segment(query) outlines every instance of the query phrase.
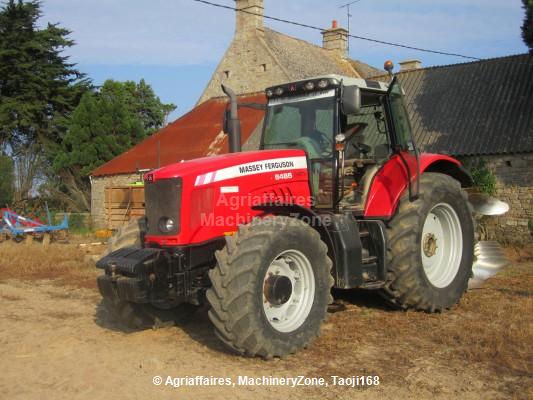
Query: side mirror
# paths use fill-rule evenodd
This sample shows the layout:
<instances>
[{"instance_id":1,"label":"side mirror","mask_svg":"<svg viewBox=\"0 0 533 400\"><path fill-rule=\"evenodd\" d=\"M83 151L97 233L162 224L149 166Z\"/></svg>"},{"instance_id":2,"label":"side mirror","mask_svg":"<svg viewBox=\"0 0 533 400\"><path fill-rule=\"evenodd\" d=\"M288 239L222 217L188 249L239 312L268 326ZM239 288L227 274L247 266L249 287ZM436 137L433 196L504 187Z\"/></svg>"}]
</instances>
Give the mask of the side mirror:
<instances>
[{"instance_id":1,"label":"side mirror","mask_svg":"<svg viewBox=\"0 0 533 400\"><path fill-rule=\"evenodd\" d=\"M359 87L355 86L344 86L342 93L342 102L341 106L342 108L342 112L346 115L358 114L361 109L361 92Z\"/></svg>"}]
</instances>

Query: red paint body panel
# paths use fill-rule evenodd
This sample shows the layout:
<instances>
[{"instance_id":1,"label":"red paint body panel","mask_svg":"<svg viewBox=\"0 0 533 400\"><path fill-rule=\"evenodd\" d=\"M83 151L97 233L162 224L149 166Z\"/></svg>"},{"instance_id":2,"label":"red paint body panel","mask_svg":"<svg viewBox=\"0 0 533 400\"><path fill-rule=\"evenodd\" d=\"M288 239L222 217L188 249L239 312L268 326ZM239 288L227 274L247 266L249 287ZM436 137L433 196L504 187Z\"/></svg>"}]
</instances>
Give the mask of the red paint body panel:
<instances>
[{"instance_id":1,"label":"red paint body panel","mask_svg":"<svg viewBox=\"0 0 533 400\"><path fill-rule=\"evenodd\" d=\"M255 217L259 216L264 212L252 209L256 205L274 201L295 204L308 208L312 205L306 156L303 150L271 150L244 152L196 159L167 166L151 172L145 175L146 185L150 181L180 177L182 181L180 232L174 236L146 236L146 242L164 246L177 246L197 244L218 238L237 230L238 226L249 222ZM395 155L386 163L376 175L370 189L364 214L368 218L392 216L400 198L407 188L407 172L399 157ZM443 155L423 154L419 157L421 174L434 162L445 161L460 165L457 160ZM279 165L287 160L297 160L296 164L284 166L274 170L262 169L258 166ZM416 160L412 155L405 154L413 172L411 179L415 180Z\"/></svg>"},{"instance_id":2,"label":"red paint body panel","mask_svg":"<svg viewBox=\"0 0 533 400\"><path fill-rule=\"evenodd\" d=\"M251 209L255 205L273 200L282 201L291 201L296 204L309 208L311 204L309 181L305 152L301 150L274 150L270 151L251 151L197 159L167 166L151 172L145 175L145 181L182 177L182 187L180 231L177 236L146 236L145 241L165 246L175 246L196 244L211 240L237 230L238 225L244 224L263 212ZM279 160L297 159L298 163L281 170L254 170L255 166L276 166ZM247 172L240 172L239 167L248 168Z\"/></svg>"},{"instance_id":3,"label":"red paint body panel","mask_svg":"<svg viewBox=\"0 0 533 400\"><path fill-rule=\"evenodd\" d=\"M394 155L381 169L375 176L370 189L367 200L364 213L364 217L369 218L386 217L390 217L394 214L400 198L407 189L408 185L407 171L403 163L398 155ZM420 172L421 174L432 164L438 161L446 161L459 166L461 165L459 161L449 156L436 154L424 153L420 155ZM405 154L412 173L410 178L413 182L416 177L416 162L415 157L409 154Z\"/></svg>"}]
</instances>

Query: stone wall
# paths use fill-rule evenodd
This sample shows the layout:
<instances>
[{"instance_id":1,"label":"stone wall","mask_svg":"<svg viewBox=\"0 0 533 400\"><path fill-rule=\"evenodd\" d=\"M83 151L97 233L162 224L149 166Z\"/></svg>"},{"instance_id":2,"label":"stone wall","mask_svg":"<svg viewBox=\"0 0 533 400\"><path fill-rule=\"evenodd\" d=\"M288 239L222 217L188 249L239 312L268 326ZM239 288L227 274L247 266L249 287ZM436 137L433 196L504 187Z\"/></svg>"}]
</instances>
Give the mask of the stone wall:
<instances>
[{"instance_id":1,"label":"stone wall","mask_svg":"<svg viewBox=\"0 0 533 400\"><path fill-rule=\"evenodd\" d=\"M99 176L91 178L91 217L93 228L98 229L107 228L106 214L105 209L105 188L109 187L126 186L138 180L140 175L136 173L137 174L124 174L108 176Z\"/></svg>"},{"instance_id":2,"label":"stone wall","mask_svg":"<svg viewBox=\"0 0 533 400\"><path fill-rule=\"evenodd\" d=\"M533 235L528 225L533 223L533 154L483 156L483 158L491 172L495 175L497 183L497 191L495 197L510 204L510 211L502 217L484 217L480 220L481 228L487 239L495 239L504 243L522 244L528 242L533 242Z\"/></svg>"},{"instance_id":3,"label":"stone wall","mask_svg":"<svg viewBox=\"0 0 533 400\"><path fill-rule=\"evenodd\" d=\"M270 50L264 40L263 18L259 15L263 15L263 0L236 0L236 8L258 15L242 12L236 12L236 28L234 37L197 104L201 103L211 98L224 95L221 89L221 84L231 87L238 94L261 92L266 88L280 82L287 80L288 76L283 70Z\"/></svg>"},{"instance_id":4,"label":"stone wall","mask_svg":"<svg viewBox=\"0 0 533 400\"><path fill-rule=\"evenodd\" d=\"M265 88L288 80L288 74L282 69L264 41L263 36L263 32L259 29L245 31L235 37L213 75L198 103L198 105L213 97L225 96L221 89L221 84L231 87L237 94L262 92Z\"/></svg>"}]
</instances>

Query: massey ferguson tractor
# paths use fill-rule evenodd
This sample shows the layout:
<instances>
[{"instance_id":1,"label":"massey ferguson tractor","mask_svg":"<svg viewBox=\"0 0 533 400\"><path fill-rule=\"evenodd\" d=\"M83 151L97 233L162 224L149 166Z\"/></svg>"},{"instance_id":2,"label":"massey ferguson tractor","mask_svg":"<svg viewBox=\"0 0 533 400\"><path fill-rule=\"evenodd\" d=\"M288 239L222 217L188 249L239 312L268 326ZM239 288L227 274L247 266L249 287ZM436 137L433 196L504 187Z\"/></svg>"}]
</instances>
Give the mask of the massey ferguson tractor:
<instances>
[{"instance_id":1,"label":"massey ferguson tractor","mask_svg":"<svg viewBox=\"0 0 533 400\"><path fill-rule=\"evenodd\" d=\"M230 154L192 160L166 166L144 174L146 218L122 230L110 243L110 252L96 263L104 272L97 281L107 309L125 324L138 328L156 322L160 311L181 316L206 303L216 336L238 354L268 358L285 356L307 346L318 334L332 300L332 289L374 288L393 306L436 313L455 305L467 289L474 259L474 227L472 209L465 190L473 181L457 160L445 155L420 153L415 145L400 83L395 78L389 83L330 75L268 88L263 129L259 151L242 152L236 95L227 87L222 88L230 98L230 109L225 113L224 128L229 137Z\"/></svg>"}]
</instances>

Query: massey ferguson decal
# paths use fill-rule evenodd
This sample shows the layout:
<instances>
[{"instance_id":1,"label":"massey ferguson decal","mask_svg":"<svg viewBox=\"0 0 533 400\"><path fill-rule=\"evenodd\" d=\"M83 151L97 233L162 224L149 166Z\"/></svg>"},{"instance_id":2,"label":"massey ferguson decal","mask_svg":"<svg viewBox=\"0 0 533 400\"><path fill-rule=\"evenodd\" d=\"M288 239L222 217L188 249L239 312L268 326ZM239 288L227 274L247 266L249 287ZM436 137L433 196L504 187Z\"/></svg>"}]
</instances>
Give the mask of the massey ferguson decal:
<instances>
[{"instance_id":1,"label":"massey ferguson decal","mask_svg":"<svg viewBox=\"0 0 533 400\"><path fill-rule=\"evenodd\" d=\"M307 168L307 164L306 157L301 156L299 157L292 157L266 160L234 166L205 174L197 176L195 183L195 186L199 186L220 181L231 179L243 176L253 175L263 173Z\"/></svg>"}]
</instances>

